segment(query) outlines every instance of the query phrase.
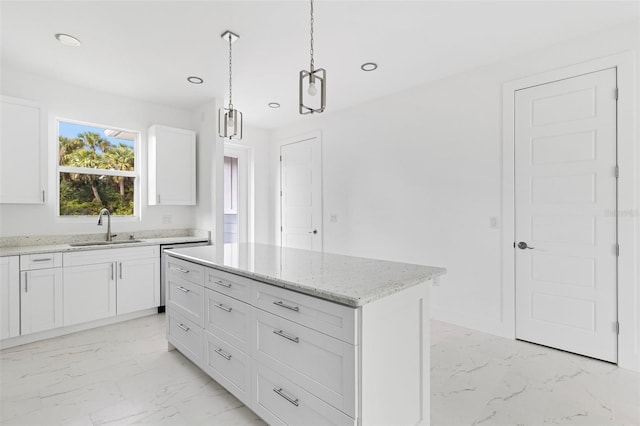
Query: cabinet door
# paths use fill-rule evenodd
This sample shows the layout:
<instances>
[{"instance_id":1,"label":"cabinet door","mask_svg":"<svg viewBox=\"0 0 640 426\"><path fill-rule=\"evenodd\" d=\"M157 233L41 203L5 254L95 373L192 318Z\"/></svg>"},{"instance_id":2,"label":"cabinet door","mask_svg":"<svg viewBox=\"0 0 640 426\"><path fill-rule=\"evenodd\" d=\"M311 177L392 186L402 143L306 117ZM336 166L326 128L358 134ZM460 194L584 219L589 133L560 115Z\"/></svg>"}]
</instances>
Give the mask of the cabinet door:
<instances>
[{"instance_id":1,"label":"cabinet door","mask_svg":"<svg viewBox=\"0 0 640 426\"><path fill-rule=\"evenodd\" d=\"M19 266L19 256L0 257L0 339L14 337L20 335L20 289Z\"/></svg>"},{"instance_id":2,"label":"cabinet door","mask_svg":"<svg viewBox=\"0 0 640 426\"><path fill-rule=\"evenodd\" d=\"M196 205L196 149L195 132L186 130L162 126L152 126L149 130L149 205Z\"/></svg>"},{"instance_id":3,"label":"cabinet door","mask_svg":"<svg viewBox=\"0 0 640 426\"><path fill-rule=\"evenodd\" d=\"M2 143L0 145L0 203L33 204L44 204L44 185L43 178L46 174L45 149L43 145L44 141L41 135L40 109L38 104L10 97L2 96L0 109L1 121L0 130Z\"/></svg>"},{"instance_id":4,"label":"cabinet door","mask_svg":"<svg viewBox=\"0 0 640 426\"><path fill-rule=\"evenodd\" d=\"M118 262L117 267L118 274L117 279L117 314L119 315L159 306L160 302L159 257L148 259L124 261Z\"/></svg>"},{"instance_id":5,"label":"cabinet door","mask_svg":"<svg viewBox=\"0 0 640 426\"><path fill-rule=\"evenodd\" d=\"M63 301L62 268L52 268L29 271L23 271L21 279L21 334L23 335L63 326Z\"/></svg>"},{"instance_id":6,"label":"cabinet door","mask_svg":"<svg viewBox=\"0 0 640 426\"><path fill-rule=\"evenodd\" d=\"M116 279L115 262L70 267L64 269L64 325L67 326L113 316L116 314Z\"/></svg>"}]
</instances>

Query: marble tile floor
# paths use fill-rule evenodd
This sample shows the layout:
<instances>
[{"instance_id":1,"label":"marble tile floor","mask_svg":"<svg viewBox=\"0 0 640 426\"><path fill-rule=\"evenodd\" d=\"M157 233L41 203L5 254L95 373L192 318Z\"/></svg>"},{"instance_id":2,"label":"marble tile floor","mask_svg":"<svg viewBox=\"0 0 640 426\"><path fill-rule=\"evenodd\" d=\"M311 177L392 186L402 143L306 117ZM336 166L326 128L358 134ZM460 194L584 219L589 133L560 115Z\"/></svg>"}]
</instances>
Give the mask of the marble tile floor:
<instances>
[{"instance_id":1,"label":"marble tile floor","mask_svg":"<svg viewBox=\"0 0 640 426\"><path fill-rule=\"evenodd\" d=\"M262 421L220 386L176 351L167 352L164 334L164 315L156 315L0 351L0 424L5 425L80 425L126 424L159 425L264 425ZM479 425L640 425L640 375L612 365L543 347L501 338L432 320L432 424L436 426Z\"/></svg>"}]
</instances>

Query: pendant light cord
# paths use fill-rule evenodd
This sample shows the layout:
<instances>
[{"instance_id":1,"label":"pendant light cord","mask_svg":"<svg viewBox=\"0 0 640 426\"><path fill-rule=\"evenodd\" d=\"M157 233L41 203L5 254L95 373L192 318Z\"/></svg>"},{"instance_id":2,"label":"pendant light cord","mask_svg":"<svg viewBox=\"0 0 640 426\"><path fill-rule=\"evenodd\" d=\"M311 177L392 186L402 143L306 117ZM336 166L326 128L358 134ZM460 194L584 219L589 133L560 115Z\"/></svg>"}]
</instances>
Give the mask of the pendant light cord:
<instances>
[{"instance_id":1,"label":"pendant light cord","mask_svg":"<svg viewBox=\"0 0 640 426\"><path fill-rule=\"evenodd\" d=\"M310 54L311 58L310 63L310 72L313 73L314 71L314 15L314 4L313 0L310 0Z\"/></svg>"},{"instance_id":2,"label":"pendant light cord","mask_svg":"<svg viewBox=\"0 0 640 426\"><path fill-rule=\"evenodd\" d=\"M232 99L232 37L230 33L229 35L229 110L233 110Z\"/></svg>"}]
</instances>

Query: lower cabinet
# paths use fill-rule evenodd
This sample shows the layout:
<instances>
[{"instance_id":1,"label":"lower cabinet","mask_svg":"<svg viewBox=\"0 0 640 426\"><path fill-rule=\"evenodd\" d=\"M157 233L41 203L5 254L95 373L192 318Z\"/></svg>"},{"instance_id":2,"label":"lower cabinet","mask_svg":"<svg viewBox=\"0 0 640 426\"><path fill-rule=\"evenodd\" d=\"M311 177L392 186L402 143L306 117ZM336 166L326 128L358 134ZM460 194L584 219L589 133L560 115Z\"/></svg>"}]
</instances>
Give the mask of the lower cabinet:
<instances>
[{"instance_id":1,"label":"lower cabinet","mask_svg":"<svg viewBox=\"0 0 640 426\"><path fill-rule=\"evenodd\" d=\"M159 306L159 246L144 246L139 247L82 251L65 253L63 259L64 267L64 307L65 313L64 322L65 326L91 321Z\"/></svg>"},{"instance_id":2,"label":"lower cabinet","mask_svg":"<svg viewBox=\"0 0 640 426\"><path fill-rule=\"evenodd\" d=\"M160 265L159 256L152 256L154 257L136 260L125 260L117 262L117 314L119 315L155 307L160 306L160 294L159 277Z\"/></svg>"},{"instance_id":3,"label":"lower cabinet","mask_svg":"<svg viewBox=\"0 0 640 426\"><path fill-rule=\"evenodd\" d=\"M62 256L58 253L20 255L20 268L21 272L20 283L20 314L21 322L20 331L22 335L53 329L63 325L63 285Z\"/></svg>"},{"instance_id":4,"label":"lower cabinet","mask_svg":"<svg viewBox=\"0 0 640 426\"><path fill-rule=\"evenodd\" d=\"M116 315L116 274L114 262L77 266L64 268L64 326L68 326L104 318Z\"/></svg>"},{"instance_id":5,"label":"lower cabinet","mask_svg":"<svg viewBox=\"0 0 640 426\"><path fill-rule=\"evenodd\" d=\"M429 337L428 282L423 282L355 308L250 279L168 255L169 281L175 283L167 302L167 338L169 342L268 423L272 425L424 425L429 424Z\"/></svg>"},{"instance_id":6,"label":"lower cabinet","mask_svg":"<svg viewBox=\"0 0 640 426\"><path fill-rule=\"evenodd\" d=\"M19 256L7 256L5 257L0 257L0 339L4 339L20 335L20 281Z\"/></svg>"},{"instance_id":7,"label":"lower cabinet","mask_svg":"<svg viewBox=\"0 0 640 426\"><path fill-rule=\"evenodd\" d=\"M21 335L52 329L63 325L63 297L62 268L49 268L45 269L22 271L21 284L20 304L21 320Z\"/></svg>"},{"instance_id":8,"label":"lower cabinet","mask_svg":"<svg viewBox=\"0 0 640 426\"><path fill-rule=\"evenodd\" d=\"M167 338L170 343L236 397L270 424L279 425L297 424L312 425L355 425L357 417L357 377L356 362L359 348L355 344L355 309L264 284L242 277L169 256L168 263L177 267L168 269L168 282L173 284L168 292L167 309Z\"/></svg>"}]
</instances>

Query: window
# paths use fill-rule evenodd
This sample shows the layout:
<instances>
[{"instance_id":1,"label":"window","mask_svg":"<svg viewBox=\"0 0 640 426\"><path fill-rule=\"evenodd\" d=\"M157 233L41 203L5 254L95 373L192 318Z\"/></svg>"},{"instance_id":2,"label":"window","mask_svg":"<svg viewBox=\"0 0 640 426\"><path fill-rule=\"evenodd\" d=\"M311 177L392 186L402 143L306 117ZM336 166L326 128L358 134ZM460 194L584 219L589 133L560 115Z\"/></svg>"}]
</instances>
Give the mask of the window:
<instances>
[{"instance_id":1,"label":"window","mask_svg":"<svg viewBox=\"0 0 640 426\"><path fill-rule=\"evenodd\" d=\"M97 215L102 208L107 208L113 215L126 216L134 216L137 212L136 202L137 198L136 146L139 138L138 132L83 123L58 120L58 168L59 190L59 216L76 216Z\"/></svg>"}]
</instances>

